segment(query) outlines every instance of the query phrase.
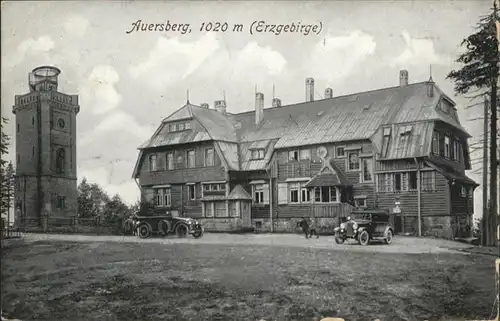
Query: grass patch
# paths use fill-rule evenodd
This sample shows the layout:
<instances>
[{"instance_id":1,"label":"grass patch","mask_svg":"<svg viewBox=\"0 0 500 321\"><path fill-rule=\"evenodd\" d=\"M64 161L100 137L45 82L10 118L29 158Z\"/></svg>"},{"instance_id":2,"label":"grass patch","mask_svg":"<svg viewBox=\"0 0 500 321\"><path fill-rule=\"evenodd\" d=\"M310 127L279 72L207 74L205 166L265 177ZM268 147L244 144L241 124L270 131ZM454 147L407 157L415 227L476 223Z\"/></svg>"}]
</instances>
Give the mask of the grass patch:
<instances>
[{"instance_id":1,"label":"grass patch","mask_svg":"<svg viewBox=\"0 0 500 321\"><path fill-rule=\"evenodd\" d=\"M437 320L441 317L479 319L489 317L495 296L493 259L483 256L471 256L452 254L407 254L352 252L319 249L261 246L197 244L107 243L79 243L40 241L28 245L19 242L2 249L2 303L5 314L24 320L229 320L317 320L326 316L339 316L349 320Z\"/></svg>"}]
</instances>

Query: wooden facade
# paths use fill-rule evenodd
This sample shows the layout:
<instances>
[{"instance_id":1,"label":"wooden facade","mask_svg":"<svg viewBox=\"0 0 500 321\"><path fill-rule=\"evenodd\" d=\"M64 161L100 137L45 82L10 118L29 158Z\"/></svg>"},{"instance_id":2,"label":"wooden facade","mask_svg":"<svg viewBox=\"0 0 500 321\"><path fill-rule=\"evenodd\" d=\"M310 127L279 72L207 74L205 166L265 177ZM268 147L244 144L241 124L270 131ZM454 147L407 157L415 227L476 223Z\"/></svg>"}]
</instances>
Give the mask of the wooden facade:
<instances>
[{"instance_id":1,"label":"wooden facade","mask_svg":"<svg viewBox=\"0 0 500 321\"><path fill-rule=\"evenodd\" d=\"M293 224L286 224L304 217L316 217L332 227L355 209L382 209L391 212L398 232L436 235L436 230L456 229L444 235L459 235L469 222L473 212L473 191L477 184L465 176L465 170L470 169L470 159L467 144L468 135L459 124L454 107L444 95L440 96L429 91L435 85L431 82L391 89L395 91L413 91L414 99L409 106L414 106L416 97L424 101L422 109L435 104L435 114L429 114L429 119L418 119L423 113L414 112L416 119L410 119L404 102L383 111L373 109L375 113L370 116L369 109L374 107L373 99L390 99L376 96L371 100L357 97L308 102L308 107L298 105L274 107L262 110L254 125L251 113L229 114L223 109L213 110L188 104L166 120L141 151L134 174L146 199L154 201L160 210L175 210L184 215L207 220L207 224L223 223L231 228L250 225L257 226L270 225L270 231L286 225L288 230L293 230ZM334 120L341 118L352 123L355 112L359 125L341 128L326 138L321 138L322 130L326 133L336 126L325 124L317 130L313 125L321 122L321 115ZM194 124L180 131L176 122L190 122ZM284 120L280 113L293 118L293 122ZM317 111L302 114L300 108ZM172 133L164 129L173 127L177 129ZM284 129L277 131L281 121ZM244 217L248 207L250 217ZM381 91L389 96L391 90ZM413 97L409 94L394 97ZM311 136L305 136L309 127ZM213 159L207 161L208 153ZM389 108L382 104L380 108Z\"/></svg>"}]
</instances>

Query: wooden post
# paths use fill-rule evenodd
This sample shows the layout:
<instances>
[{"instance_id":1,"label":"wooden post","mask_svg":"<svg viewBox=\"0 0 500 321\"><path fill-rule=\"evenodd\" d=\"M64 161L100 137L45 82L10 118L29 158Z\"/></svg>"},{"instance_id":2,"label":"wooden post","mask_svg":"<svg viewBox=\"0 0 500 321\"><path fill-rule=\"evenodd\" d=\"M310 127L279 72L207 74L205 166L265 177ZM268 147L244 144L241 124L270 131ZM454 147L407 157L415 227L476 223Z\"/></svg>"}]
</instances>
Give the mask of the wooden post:
<instances>
[{"instance_id":1,"label":"wooden post","mask_svg":"<svg viewBox=\"0 0 500 321\"><path fill-rule=\"evenodd\" d=\"M489 101L485 98L484 105L484 117L483 130L484 134L483 143L483 181L482 185L483 201L482 226L483 228L481 232L482 236L482 245L485 246L489 244L490 240L489 235L490 230L488 204L488 149L488 123Z\"/></svg>"}]
</instances>

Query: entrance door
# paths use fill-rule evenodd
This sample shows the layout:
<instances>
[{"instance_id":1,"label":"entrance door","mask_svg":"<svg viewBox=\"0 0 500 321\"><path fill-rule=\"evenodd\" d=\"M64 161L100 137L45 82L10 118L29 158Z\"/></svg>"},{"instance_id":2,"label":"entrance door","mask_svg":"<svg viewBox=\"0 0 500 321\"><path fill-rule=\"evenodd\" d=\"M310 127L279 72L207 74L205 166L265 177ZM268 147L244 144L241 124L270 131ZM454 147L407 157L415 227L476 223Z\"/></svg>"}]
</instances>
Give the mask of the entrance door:
<instances>
[{"instance_id":1,"label":"entrance door","mask_svg":"<svg viewBox=\"0 0 500 321\"><path fill-rule=\"evenodd\" d=\"M395 217L394 215L394 225L395 233L402 233L402 220L400 215L396 215Z\"/></svg>"},{"instance_id":2,"label":"entrance door","mask_svg":"<svg viewBox=\"0 0 500 321\"><path fill-rule=\"evenodd\" d=\"M251 215L250 206L250 202L244 200L240 202L241 206L241 210L242 226L245 227L250 227L252 226L251 221Z\"/></svg>"}]
</instances>

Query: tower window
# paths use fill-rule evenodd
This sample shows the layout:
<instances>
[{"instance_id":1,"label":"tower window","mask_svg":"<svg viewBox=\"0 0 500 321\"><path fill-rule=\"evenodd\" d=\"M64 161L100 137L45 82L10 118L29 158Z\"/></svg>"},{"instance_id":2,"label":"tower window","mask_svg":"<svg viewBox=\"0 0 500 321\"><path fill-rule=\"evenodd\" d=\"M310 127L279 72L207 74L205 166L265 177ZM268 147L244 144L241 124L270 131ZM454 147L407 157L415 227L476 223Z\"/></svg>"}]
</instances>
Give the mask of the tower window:
<instances>
[{"instance_id":1,"label":"tower window","mask_svg":"<svg viewBox=\"0 0 500 321\"><path fill-rule=\"evenodd\" d=\"M63 148L59 148L57 151L56 156L56 169L58 173L64 173L65 167L65 151Z\"/></svg>"},{"instance_id":2,"label":"tower window","mask_svg":"<svg viewBox=\"0 0 500 321\"><path fill-rule=\"evenodd\" d=\"M35 148L33 145L32 150L32 155L35 155Z\"/></svg>"},{"instance_id":3,"label":"tower window","mask_svg":"<svg viewBox=\"0 0 500 321\"><path fill-rule=\"evenodd\" d=\"M61 118L59 119L58 120L58 125L62 130L65 126L65 121Z\"/></svg>"},{"instance_id":4,"label":"tower window","mask_svg":"<svg viewBox=\"0 0 500 321\"><path fill-rule=\"evenodd\" d=\"M33 115L32 120L32 125L36 124L35 123L35 120Z\"/></svg>"}]
</instances>

